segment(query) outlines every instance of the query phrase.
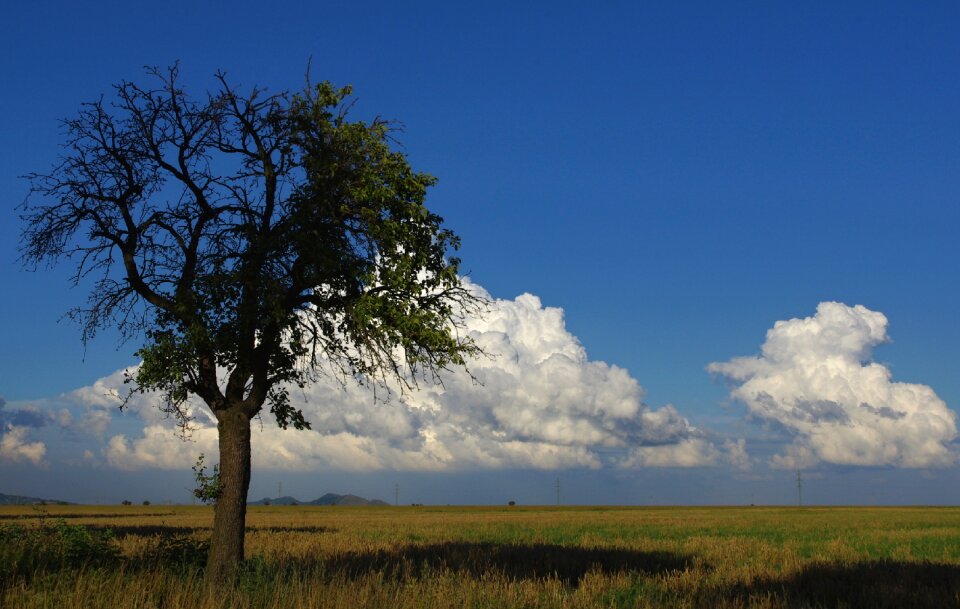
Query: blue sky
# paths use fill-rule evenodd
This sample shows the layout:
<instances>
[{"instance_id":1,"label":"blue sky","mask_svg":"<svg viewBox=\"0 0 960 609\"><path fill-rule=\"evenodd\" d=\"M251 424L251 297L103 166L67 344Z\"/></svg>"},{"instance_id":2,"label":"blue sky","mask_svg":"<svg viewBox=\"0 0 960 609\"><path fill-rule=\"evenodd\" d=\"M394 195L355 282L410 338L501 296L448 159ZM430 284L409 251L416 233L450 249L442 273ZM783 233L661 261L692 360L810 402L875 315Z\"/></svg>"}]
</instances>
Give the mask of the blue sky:
<instances>
[{"instance_id":1,"label":"blue sky","mask_svg":"<svg viewBox=\"0 0 960 609\"><path fill-rule=\"evenodd\" d=\"M800 418L767 410L751 387L762 386L781 406L844 400L792 382L808 372L795 359L868 356L896 382L927 386L936 396L901 406L944 414L960 405L960 315L960 239L960 80L960 7L952 3L671 3L486 3L303 3L269 15L256 3L168 3L163 11L115 1L94 11L72 2L10 6L0 27L4 81L0 189L6 195L0 222L0 388L7 425L23 427L21 446L44 442L44 458L0 461L0 492L38 493L52 485L77 501L119 500L124 491L182 500L190 468L116 468L105 455L111 438L124 433L132 448L150 416L113 416L102 436L84 436L52 421L65 408L79 421L84 408L71 393L134 363L135 344L120 345L109 331L83 349L78 328L58 318L86 294L67 287L69 265L29 274L18 264L19 206L28 186L18 175L47 169L59 154L60 121L122 79L143 80L142 66L181 62L185 86L197 92L213 86L212 73L222 67L236 82L285 90L301 86L309 59L313 78L354 85L357 117L393 117L406 125L401 139L412 165L441 179L427 201L464 240L460 254L473 282L508 304L527 292L541 301L522 310L536 320L550 308L563 309L563 326L543 325L583 347L589 363L625 370L643 389L641 407L605 423L628 454L640 437L627 431L643 413L675 412L689 424L684 433L716 449L695 466L569 462L455 460L441 473L380 461L362 472L341 470L320 455L306 467L255 471L251 494L271 494L278 480L304 499L330 490L388 497L399 480L409 501L498 503L508 494L526 502L551 502L553 480L564 479L571 502L788 502L794 499L790 470L770 460L810 456L808 496L822 502L901 501L958 502L956 460L919 451L910 438L933 434L945 452L956 451L949 424L935 432L858 416L857 403L890 389L869 384L860 366L838 365L830 378L850 388L844 426L817 409ZM827 329L874 328L850 335L862 349L857 353L790 342L790 357L761 362L765 372L706 371L709 364L758 354L775 322L797 318ZM830 449L849 427L892 453L882 458ZM734 467L725 444L743 439L751 467ZM854 304L886 317L880 332ZM818 314L818 304L832 300L850 307ZM128 487L98 486L106 470ZM28 412L51 422L30 427ZM576 421L600 424L577 410Z\"/></svg>"}]
</instances>

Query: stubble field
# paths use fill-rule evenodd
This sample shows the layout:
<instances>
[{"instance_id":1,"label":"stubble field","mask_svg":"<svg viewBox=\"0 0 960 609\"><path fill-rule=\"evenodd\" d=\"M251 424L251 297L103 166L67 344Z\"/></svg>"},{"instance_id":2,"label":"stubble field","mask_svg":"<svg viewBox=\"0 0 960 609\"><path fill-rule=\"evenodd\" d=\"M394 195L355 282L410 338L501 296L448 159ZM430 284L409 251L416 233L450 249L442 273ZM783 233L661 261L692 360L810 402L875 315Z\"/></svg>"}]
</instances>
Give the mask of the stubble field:
<instances>
[{"instance_id":1,"label":"stubble field","mask_svg":"<svg viewBox=\"0 0 960 609\"><path fill-rule=\"evenodd\" d=\"M212 508L152 506L0 507L0 607L204 608L399 607L745 607L768 608L835 607L855 608L960 607L960 508L830 508L402 507L398 508L253 506L248 513L247 559L235 589L227 594L206 589L202 576L206 537L212 521Z\"/></svg>"}]
</instances>

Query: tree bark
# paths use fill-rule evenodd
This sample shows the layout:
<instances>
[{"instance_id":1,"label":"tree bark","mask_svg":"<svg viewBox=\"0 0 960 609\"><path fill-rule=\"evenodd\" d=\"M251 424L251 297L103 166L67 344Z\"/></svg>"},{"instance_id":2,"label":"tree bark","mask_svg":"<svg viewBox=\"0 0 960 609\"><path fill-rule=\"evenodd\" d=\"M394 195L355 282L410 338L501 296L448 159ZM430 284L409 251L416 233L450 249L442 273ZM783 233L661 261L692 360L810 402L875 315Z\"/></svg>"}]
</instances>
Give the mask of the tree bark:
<instances>
[{"instance_id":1,"label":"tree bark","mask_svg":"<svg viewBox=\"0 0 960 609\"><path fill-rule=\"evenodd\" d=\"M220 461L219 468L221 491L215 505L214 523L206 572L207 582L219 585L229 583L233 579L236 569L244 559L244 538L247 494L251 477L251 438L250 419L239 405L220 412L218 427Z\"/></svg>"}]
</instances>

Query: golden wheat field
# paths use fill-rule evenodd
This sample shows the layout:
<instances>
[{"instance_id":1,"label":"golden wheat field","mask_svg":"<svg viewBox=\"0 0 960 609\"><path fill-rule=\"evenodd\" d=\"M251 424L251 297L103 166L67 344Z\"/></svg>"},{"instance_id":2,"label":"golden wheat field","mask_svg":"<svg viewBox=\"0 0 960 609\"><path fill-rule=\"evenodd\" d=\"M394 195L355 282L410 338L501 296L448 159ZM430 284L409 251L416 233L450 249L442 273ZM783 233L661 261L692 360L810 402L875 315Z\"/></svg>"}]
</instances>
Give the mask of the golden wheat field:
<instances>
[{"instance_id":1,"label":"golden wheat field","mask_svg":"<svg viewBox=\"0 0 960 609\"><path fill-rule=\"evenodd\" d=\"M213 521L211 507L126 506L0 507L0 607L6 609L44 607L160 608L453 607L666 607L845 608L960 607L960 508L886 508L480 507L252 507L248 513L247 560L234 589L226 593L207 590L202 575L207 530Z\"/></svg>"}]
</instances>

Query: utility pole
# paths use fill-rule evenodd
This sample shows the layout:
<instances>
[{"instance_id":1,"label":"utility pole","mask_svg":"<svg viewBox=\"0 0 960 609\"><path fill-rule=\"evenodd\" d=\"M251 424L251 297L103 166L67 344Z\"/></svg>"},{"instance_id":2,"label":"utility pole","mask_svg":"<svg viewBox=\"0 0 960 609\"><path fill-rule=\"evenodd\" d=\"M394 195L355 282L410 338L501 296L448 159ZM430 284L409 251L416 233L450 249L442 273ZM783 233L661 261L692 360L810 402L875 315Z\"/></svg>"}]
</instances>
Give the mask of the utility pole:
<instances>
[{"instance_id":1,"label":"utility pole","mask_svg":"<svg viewBox=\"0 0 960 609\"><path fill-rule=\"evenodd\" d=\"M798 499L798 507L801 507L803 505L802 500L802 479L801 470L798 468L796 472L796 476Z\"/></svg>"},{"instance_id":2,"label":"utility pole","mask_svg":"<svg viewBox=\"0 0 960 609\"><path fill-rule=\"evenodd\" d=\"M556 480L555 484L556 496L556 503L559 507L560 503L560 481L559 476Z\"/></svg>"},{"instance_id":3,"label":"utility pole","mask_svg":"<svg viewBox=\"0 0 960 609\"><path fill-rule=\"evenodd\" d=\"M279 481L278 484L278 495L277 493L278 500L281 496L282 498L282 481Z\"/></svg>"},{"instance_id":4,"label":"utility pole","mask_svg":"<svg viewBox=\"0 0 960 609\"><path fill-rule=\"evenodd\" d=\"M399 483L395 483L395 506L399 506L399 487L400 489Z\"/></svg>"}]
</instances>

